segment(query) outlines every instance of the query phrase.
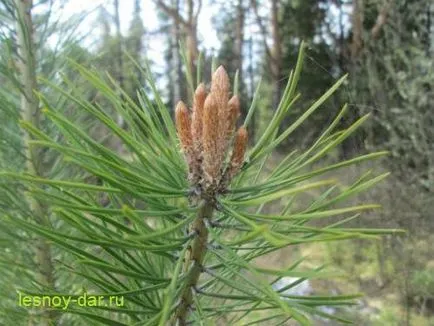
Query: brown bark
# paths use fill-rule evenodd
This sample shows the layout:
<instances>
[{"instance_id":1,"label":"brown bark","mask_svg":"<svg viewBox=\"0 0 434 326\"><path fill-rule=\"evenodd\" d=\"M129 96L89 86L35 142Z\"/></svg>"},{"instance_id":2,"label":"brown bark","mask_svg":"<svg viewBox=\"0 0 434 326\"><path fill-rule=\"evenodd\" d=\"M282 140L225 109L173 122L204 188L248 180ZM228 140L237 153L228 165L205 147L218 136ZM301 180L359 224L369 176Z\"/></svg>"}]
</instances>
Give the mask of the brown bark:
<instances>
[{"instance_id":1,"label":"brown bark","mask_svg":"<svg viewBox=\"0 0 434 326\"><path fill-rule=\"evenodd\" d=\"M187 54L189 69L194 81L196 77L196 73L198 56L198 49L197 28L197 24L198 16L200 12L202 3L201 0L197 0L198 6L196 13L194 11L194 0L187 0L187 5L188 15L186 33L186 38ZM195 84L193 81L193 87Z\"/></svg>"},{"instance_id":2,"label":"brown bark","mask_svg":"<svg viewBox=\"0 0 434 326\"><path fill-rule=\"evenodd\" d=\"M373 40L377 39L380 33L382 28L386 22L388 14L391 8L392 2L386 0L379 13L377 17L375 25L372 27L371 32L371 37Z\"/></svg>"},{"instance_id":3,"label":"brown bark","mask_svg":"<svg viewBox=\"0 0 434 326\"><path fill-rule=\"evenodd\" d=\"M171 69L170 73L171 81L172 93L171 91L173 107L181 98L181 80L182 72L181 61L179 51L179 44L180 38L179 27L177 24L176 19L173 19L171 30ZM172 6L177 13L179 10L179 0L172 0Z\"/></svg>"},{"instance_id":4,"label":"brown bark","mask_svg":"<svg viewBox=\"0 0 434 326\"><path fill-rule=\"evenodd\" d=\"M188 279L182 293L180 303L176 310L172 324L177 325L184 326L188 324L188 317L190 312L190 308L193 304L193 291L195 291L201 274L203 270L203 262L207 251L208 237L208 231L205 223L205 219L211 221L214 209L214 204L203 200L198 211L196 220L191 225L190 231L196 233L196 236L192 244L188 249L184 261L183 272L187 275Z\"/></svg>"},{"instance_id":5,"label":"brown bark","mask_svg":"<svg viewBox=\"0 0 434 326\"><path fill-rule=\"evenodd\" d=\"M122 52L123 46L120 23L119 6L119 0L114 0L115 18L115 23L117 42L117 76L120 87L123 88L124 84L123 67L124 66L123 61Z\"/></svg>"},{"instance_id":6,"label":"brown bark","mask_svg":"<svg viewBox=\"0 0 434 326\"><path fill-rule=\"evenodd\" d=\"M271 63L274 89L273 96L273 107L277 108L281 97L282 89L281 84L282 60L281 39L280 34L279 17L278 19L279 6L280 4L278 0L271 0L271 26L273 43L273 47L271 52L273 59Z\"/></svg>"},{"instance_id":7,"label":"brown bark","mask_svg":"<svg viewBox=\"0 0 434 326\"><path fill-rule=\"evenodd\" d=\"M339 46L340 52L339 61L339 65L342 71L349 71L354 76L356 74L358 58L363 48L363 19L364 7L363 0L353 0L353 9L351 18L352 20L352 38L347 48L345 44L343 20L342 16L343 16L342 0L339 0L340 18L340 37ZM342 159L349 159L354 153L358 153L363 144L362 135L357 134L345 141L342 146L340 155ZM343 126L347 128L351 126L361 115L354 109L349 111L343 118Z\"/></svg>"},{"instance_id":8,"label":"brown bark","mask_svg":"<svg viewBox=\"0 0 434 326\"><path fill-rule=\"evenodd\" d=\"M250 38L248 42L248 61L249 89L249 103L253 102L253 99L255 91L254 81L253 62L253 41L252 36L250 36ZM250 128L250 138L253 142L255 141L256 121L256 114L255 114L251 117ZM251 29L250 31L250 35L253 35L252 34Z\"/></svg>"},{"instance_id":9,"label":"brown bark","mask_svg":"<svg viewBox=\"0 0 434 326\"><path fill-rule=\"evenodd\" d=\"M385 0L377 16L376 22L370 30L370 37L367 37L364 41L363 37L364 27L363 23L364 19L364 4L363 0L353 0L352 25L352 39L349 47L350 57L346 69L349 69L353 76L355 75L359 65L358 61L365 46L371 42L373 42L379 37L381 30L387 21L387 17L392 5L391 1ZM363 145L362 135L359 134L352 137L342 144L342 158L349 158L353 153L357 153ZM344 125L349 126L361 116L356 110L350 110L344 120ZM365 134L371 131L365 130Z\"/></svg>"},{"instance_id":10,"label":"brown bark","mask_svg":"<svg viewBox=\"0 0 434 326\"><path fill-rule=\"evenodd\" d=\"M352 16L352 41L350 50L352 62L356 59L363 45L363 22L364 18L363 11L363 0L354 0Z\"/></svg>"},{"instance_id":11,"label":"brown bark","mask_svg":"<svg viewBox=\"0 0 434 326\"><path fill-rule=\"evenodd\" d=\"M184 19L180 14L178 10L166 5L162 0L157 0L156 3L156 5L162 9L166 14L174 19L176 23L184 28L186 27L187 23Z\"/></svg>"},{"instance_id":12,"label":"brown bark","mask_svg":"<svg viewBox=\"0 0 434 326\"><path fill-rule=\"evenodd\" d=\"M135 0L134 6L133 21L132 29L131 29L133 40L133 45L135 58L139 63L142 52L143 48L143 40L145 33L145 31L142 20L140 16L141 12L141 0ZM141 85L144 83L142 73L138 68L136 74L137 79Z\"/></svg>"},{"instance_id":13,"label":"brown bark","mask_svg":"<svg viewBox=\"0 0 434 326\"><path fill-rule=\"evenodd\" d=\"M119 6L119 0L114 0L115 19L115 23L117 43L116 59L117 65L117 78L119 85L121 89L125 90L124 75L123 52L123 39L121 33L120 23ZM124 127L125 122L122 116L119 114L117 117L117 122L119 126Z\"/></svg>"},{"instance_id":14,"label":"brown bark","mask_svg":"<svg viewBox=\"0 0 434 326\"><path fill-rule=\"evenodd\" d=\"M346 66L345 58L346 58L345 54L346 46L345 38L344 21L343 0L337 0L338 7L339 11L338 24L339 22L339 34L338 43L339 41L338 48L339 53L338 60L338 64L341 71L342 73L347 70L346 69L345 64ZM357 1L359 0L354 0Z\"/></svg>"},{"instance_id":15,"label":"brown bark","mask_svg":"<svg viewBox=\"0 0 434 326\"><path fill-rule=\"evenodd\" d=\"M243 74L242 75L243 69L242 70L243 63L243 55L244 33L245 11L243 5L243 0L238 0L237 9L236 27L235 36L235 66L239 71L239 80L241 83Z\"/></svg>"},{"instance_id":16,"label":"brown bark","mask_svg":"<svg viewBox=\"0 0 434 326\"><path fill-rule=\"evenodd\" d=\"M267 41L267 31L258 12L257 0L251 0L250 3L256 17L257 23L260 29L262 35L264 47L269 61L270 61L272 83L273 85L273 96L272 101L273 107L277 108L282 94L282 86L281 82L282 76L282 55L279 14L280 0L271 0L271 8L270 12L271 22L272 47L270 48Z\"/></svg>"},{"instance_id":17,"label":"brown bark","mask_svg":"<svg viewBox=\"0 0 434 326\"><path fill-rule=\"evenodd\" d=\"M198 49L197 26L198 16L200 12L202 4L201 0L197 0L197 7L195 11L195 4L193 0L186 0L187 8L187 18L182 17L178 10L167 5L161 0L157 0L156 3L164 12L175 20L176 24L182 27L186 38L187 57L189 65L189 69L194 81L196 75L196 71L198 55Z\"/></svg>"},{"instance_id":18,"label":"brown bark","mask_svg":"<svg viewBox=\"0 0 434 326\"><path fill-rule=\"evenodd\" d=\"M364 4L363 0L354 0L353 4L352 21L352 39L350 47L351 60L353 63L358 59L359 55L363 48L363 33L364 25L363 27L364 15ZM387 18L392 6L392 2L386 0L380 10L377 16L376 21L374 25L370 31L370 35L369 42L376 40L379 36L382 29L387 22Z\"/></svg>"},{"instance_id":19,"label":"brown bark","mask_svg":"<svg viewBox=\"0 0 434 326\"><path fill-rule=\"evenodd\" d=\"M196 18L194 14L194 5L193 0L187 0L188 14L187 26L188 25L187 31L186 40L188 55L188 61L190 65L190 70L194 78L195 77L195 73L196 61L198 56L197 39L197 23Z\"/></svg>"},{"instance_id":20,"label":"brown bark","mask_svg":"<svg viewBox=\"0 0 434 326\"><path fill-rule=\"evenodd\" d=\"M257 23L261 33L262 38L265 51L269 60L274 60L269 46L267 40L267 31L264 24L263 23L258 11L257 1L255 0L250 0L250 4L253 9L253 11L255 15Z\"/></svg>"}]
</instances>

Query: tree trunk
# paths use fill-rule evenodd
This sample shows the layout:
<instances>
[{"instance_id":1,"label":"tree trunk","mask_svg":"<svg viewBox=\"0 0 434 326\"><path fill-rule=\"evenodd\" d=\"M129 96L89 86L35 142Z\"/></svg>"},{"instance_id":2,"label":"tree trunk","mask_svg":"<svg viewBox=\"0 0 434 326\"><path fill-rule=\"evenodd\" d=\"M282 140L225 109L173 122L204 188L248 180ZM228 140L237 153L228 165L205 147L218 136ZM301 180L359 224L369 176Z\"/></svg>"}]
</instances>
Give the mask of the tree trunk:
<instances>
[{"instance_id":1,"label":"tree trunk","mask_svg":"<svg viewBox=\"0 0 434 326\"><path fill-rule=\"evenodd\" d=\"M241 86L243 78L243 53L244 35L244 31L245 11L243 5L243 0L238 0L237 9L236 25L235 38L235 66L239 71L239 81Z\"/></svg>"},{"instance_id":2,"label":"tree trunk","mask_svg":"<svg viewBox=\"0 0 434 326\"><path fill-rule=\"evenodd\" d=\"M271 0L271 21L272 33L273 45L271 51L272 59L271 65L273 84L273 107L277 108L281 97L282 91L281 79L282 75L282 58L281 41L279 25L279 19L278 15L279 11L279 0Z\"/></svg>"},{"instance_id":3,"label":"tree trunk","mask_svg":"<svg viewBox=\"0 0 434 326\"><path fill-rule=\"evenodd\" d=\"M426 12L426 24L424 33L423 42L425 46L426 52L428 56L433 52L434 52L434 48L432 46L432 36L434 32L434 30L432 27L432 22L434 14L434 4L430 3L427 7Z\"/></svg>"},{"instance_id":4,"label":"tree trunk","mask_svg":"<svg viewBox=\"0 0 434 326\"><path fill-rule=\"evenodd\" d=\"M187 55L190 72L192 76L193 80L193 85L196 77L198 53L197 27L197 18L194 12L194 4L193 0L187 0L187 4L188 16L186 34L186 39Z\"/></svg>"},{"instance_id":5,"label":"tree trunk","mask_svg":"<svg viewBox=\"0 0 434 326\"><path fill-rule=\"evenodd\" d=\"M343 0L338 0L337 3L338 3L339 13L338 21L339 29L339 42L338 49L339 53L338 58L338 62L339 68L342 74L346 70L345 67L345 45L344 24L344 17L343 4ZM354 0L354 7L355 9L359 0ZM355 26L353 24L353 30ZM353 18L354 16L354 11L353 13Z\"/></svg>"},{"instance_id":6,"label":"tree trunk","mask_svg":"<svg viewBox=\"0 0 434 326\"><path fill-rule=\"evenodd\" d=\"M352 23L352 39L349 48L350 56L345 56L345 43L344 30L343 15L342 0L339 0L339 19L340 23L339 52L339 65L342 72L349 70L352 81L355 82L360 54L363 47L363 29L364 9L363 0L353 0ZM363 136L360 131L343 142L340 155L341 159L349 159L353 154L358 153L363 146ZM347 128L359 118L360 118L360 114L355 106L343 117L343 126Z\"/></svg>"},{"instance_id":7,"label":"tree trunk","mask_svg":"<svg viewBox=\"0 0 434 326\"><path fill-rule=\"evenodd\" d=\"M171 100L172 104L172 108L181 98L181 83L182 69L179 51L179 44L180 38L179 27L175 18L173 21L171 28L171 60L172 58L170 76L171 76L172 98ZM175 11L179 13L179 0L172 0L172 6Z\"/></svg>"},{"instance_id":8,"label":"tree trunk","mask_svg":"<svg viewBox=\"0 0 434 326\"><path fill-rule=\"evenodd\" d=\"M114 6L115 16L114 14L115 21L116 35L117 39L116 41L117 49L116 53L117 71L117 78L119 85L121 89L125 90L124 76L123 51L122 52L123 46L123 41L122 37L120 24L119 5L119 0L114 0ZM117 122L119 126L123 128L125 123L123 117L119 114L117 118Z\"/></svg>"},{"instance_id":9,"label":"tree trunk","mask_svg":"<svg viewBox=\"0 0 434 326\"><path fill-rule=\"evenodd\" d=\"M192 78L194 88L195 84L198 54L197 24L198 16L200 12L201 6L201 1L198 1L198 6L195 13L194 0L186 0L188 17L186 18L182 17L179 12L179 8L174 8L170 6L167 6L163 0L156 0L156 3L166 14L174 19L175 25L178 28L182 28L183 33L186 39L186 46L188 66L187 67ZM188 92L191 101L192 99L192 92Z\"/></svg>"},{"instance_id":10,"label":"tree trunk","mask_svg":"<svg viewBox=\"0 0 434 326\"><path fill-rule=\"evenodd\" d=\"M248 64L249 84L249 103L252 103L255 91L254 79L253 62L253 39L252 37L253 33L251 28L250 27L249 34L250 32L250 37L248 43L248 60L249 66ZM256 126L256 114L254 114L251 119L250 137L249 138L253 141L251 142L255 143L256 139L255 140L256 132L255 134Z\"/></svg>"},{"instance_id":11,"label":"tree trunk","mask_svg":"<svg viewBox=\"0 0 434 326\"><path fill-rule=\"evenodd\" d=\"M135 16L135 24L141 24L138 26L133 26L133 28L140 28L140 35L137 35L137 31L133 29L134 35L133 34L134 40L134 49L135 59L139 62L142 53L143 47L143 39L144 33L145 31L143 27L143 23L140 16L141 10L141 0L135 0L134 7L134 11L133 15ZM141 86L144 82L142 74L140 70L136 68L136 75L137 79Z\"/></svg>"},{"instance_id":12,"label":"tree trunk","mask_svg":"<svg viewBox=\"0 0 434 326\"><path fill-rule=\"evenodd\" d=\"M33 27L31 11L33 5L31 0L15 0L17 23L17 30L18 60L19 72L22 86L21 103L21 118L25 121L32 124L35 128L40 128L40 109L38 99L34 92L37 88L36 73L35 47L33 37ZM49 244L45 239L37 238L35 248L35 261L37 268L37 277L41 285L45 287L46 292L48 288L53 293L55 288L54 269L52 261L52 252ZM28 173L39 177L43 177L43 168L42 164L43 160L42 153L36 149L29 146L29 141L33 139L30 134L22 129L23 137L23 143L26 159L26 169ZM30 196L27 199L35 221L39 224L45 226L49 225L49 219L46 207ZM54 325L56 320L56 312L43 311L39 320L36 318L37 325ZM28 323L33 324L33 318Z\"/></svg>"}]
</instances>

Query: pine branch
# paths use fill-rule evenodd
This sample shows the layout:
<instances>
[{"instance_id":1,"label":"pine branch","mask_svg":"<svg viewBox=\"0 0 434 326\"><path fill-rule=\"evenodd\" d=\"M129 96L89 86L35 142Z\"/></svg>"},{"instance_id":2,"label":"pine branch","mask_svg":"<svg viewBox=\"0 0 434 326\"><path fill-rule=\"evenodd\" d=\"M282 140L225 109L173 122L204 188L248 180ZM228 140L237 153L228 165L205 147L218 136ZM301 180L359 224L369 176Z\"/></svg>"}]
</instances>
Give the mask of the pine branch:
<instances>
[{"instance_id":1,"label":"pine branch","mask_svg":"<svg viewBox=\"0 0 434 326\"><path fill-rule=\"evenodd\" d=\"M187 28L188 28L188 22L174 9L166 5L163 1L159 0L157 0L156 3L166 14L170 16L175 20L177 24L182 25Z\"/></svg>"},{"instance_id":2,"label":"pine branch","mask_svg":"<svg viewBox=\"0 0 434 326\"><path fill-rule=\"evenodd\" d=\"M194 15L194 20L197 22L199 14L200 14L202 7L202 0L198 0L198 4L196 12Z\"/></svg>"},{"instance_id":3,"label":"pine branch","mask_svg":"<svg viewBox=\"0 0 434 326\"><path fill-rule=\"evenodd\" d=\"M31 13L32 5L32 0L16 0L15 3L17 13L17 35L19 59L19 68L23 91L21 97L21 115L23 120L38 128L40 124L40 113L39 102L34 92L37 88L35 52L33 38L33 29ZM51 248L47 241L42 238L38 238L35 248L36 253L35 258L38 269L38 278L40 283L51 290L54 290L55 286L54 270L52 261ZM42 176L42 169L41 162L43 162L42 154L35 149L30 147L29 143L32 139L31 135L23 129L23 139L25 154L27 158L26 165L27 172L38 176ZM27 199L31 210L34 214L34 218L37 223L43 225L48 225L47 208L29 196ZM55 321L55 312L45 311L39 321L38 325L53 325Z\"/></svg>"},{"instance_id":4,"label":"pine branch","mask_svg":"<svg viewBox=\"0 0 434 326\"><path fill-rule=\"evenodd\" d=\"M187 250L184 261L184 273L188 275L188 279L185 283L181 296L181 301L175 314L175 322L177 321L180 326L187 325L187 321L190 309L193 305L193 292L197 286L199 278L203 270L203 266L202 265L207 251L208 237L208 231L206 226L205 219L211 220L214 209L214 205L209 201L203 200L197 213L197 217L192 224L190 231L195 232L196 236L190 248Z\"/></svg>"},{"instance_id":5,"label":"pine branch","mask_svg":"<svg viewBox=\"0 0 434 326\"><path fill-rule=\"evenodd\" d=\"M98 73L80 65L72 63L81 76L101 93L128 124L128 130L121 128L96 105L88 101L80 88L69 80L64 87L45 81L47 85L118 137L130 152L131 160L107 148L89 135L87 129L52 107L49 99L43 98L46 116L61 135L55 139L41 131L30 120L22 124L35 139L30 142L33 148L50 148L94 178L98 178L98 186L78 175L64 175L59 179L47 179L37 175L0 173L0 178L11 178L32 186L34 198L50 206L65 223L69 231L62 231L21 219L6 219L9 224L47 239L62 250L77 258L64 264L70 272L74 272L109 295L128 295L128 308L104 311L98 307L88 311L70 309L73 314L110 325L123 323L173 325L213 322L223 315L229 316L227 324L251 323L253 313L265 314L255 322L277 324L275 317L262 309L274 309L283 319L291 318L300 325L309 325L308 316L319 316L342 322L339 316L325 314L318 308L329 305L347 305L360 295L288 296L284 292L303 280L336 275L316 269L306 271L300 259L281 269L260 267L256 259L290 246L325 241L333 241L402 232L397 230L345 228L340 227L359 216L359 212L376 208L373 204L339 207L350 199L384 179L388 174L372 177L368 172L347 187L341 188L336 180L312 181L327 173L383 156L384 152L370 154L315 169L315 164L344 141L366 121L367 115L340 131L338 125L347 110L345 105L327 129L305 151L289 153L270 173L264 173L265 159L330 98L345 81L342 77L288 126L282 125L299 96L298 89L305 49L302 43L296 65L281 100L261 137L246 157L249 122L256 105L251 106L244 125L236 130L241 107L237 95L230 96L233 88L224 67L219 67L213 74L209 91L202 82L195 90L191 110L181 101L176 107L174 124L152 78L146 75L152 91L152 98L145 92L139 94L140 107L112 79L109 85ZM315 197L308 207L300 207L295 203L300 196L311 193L315 189ZM301 280L277 289L272 278L295 277ZM282 210L263 208L276 201L288 202ZM316 227L314 221L343 216L332 223ZM100 204L101 194L108 197L110 205ZM85 268L82 273L76 266Z\"/></svg>"}]
</instances>

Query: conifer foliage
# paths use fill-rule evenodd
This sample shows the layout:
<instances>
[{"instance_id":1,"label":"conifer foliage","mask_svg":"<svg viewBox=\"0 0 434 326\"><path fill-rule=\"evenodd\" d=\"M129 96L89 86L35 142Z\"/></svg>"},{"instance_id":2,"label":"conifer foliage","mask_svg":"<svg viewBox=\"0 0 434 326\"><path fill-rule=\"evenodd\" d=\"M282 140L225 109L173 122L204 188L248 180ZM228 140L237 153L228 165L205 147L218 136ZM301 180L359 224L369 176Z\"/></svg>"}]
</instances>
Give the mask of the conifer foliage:
<instances>
[{"instance_id":1,"label":"conifer foliage","mask_svg":"<svg viewBox=\"0 0 434 326\"><path fill-rule=\"evenodd\" d=\"M218 321L230 325L264 324L277 325L292 319L302 325L309 325L315 316L347 322L339 316L326 313L320 307L352 305L359 295L331 295L327 293L310 296L288 295L286 291L307 279L334 277L333 270L306 264L304 257L290 258L283 268L260 265L258 259L288 247L314 242L334 241L365 237L374 238L391 230L346 228L344 224L379 205L371 204L349 205L349 199L384 179L387 174L376 176L366 173L348 187L341 187L334 179L318 180L324 173L385 156L385 152L372 153L317 168L313 165L352 134L368 117L364 116L348 128L336 130L347 107L342 110L309 148L302 152L292 151L276 165L269 165L269 160L276 147L323 104L345 80L345 75L288 127L281 128L281 124L301 95L297 93L297 85L301 72L305 47L302 43L298 60L274 115L257 142L248 148L248 128L256 107L255 100L238 128L240 105L236 95L232 96L229 78L222 66L212 74L210 91L201 83L195 86L191 113L186 103L178 102L174 122L146 66L141 72L151 93L140 89L138 95L139 104L130 98L113 79L87 67L70 64L122 118L126 125L122 129L97 101L90 102L72 82L65 80L65 88L45 80L43 87L57 93L64 100L53 102L38 92L44 118L51 122L56 133L46 134L28 122L21 124L31 136L29 147L56 151L61 158L61 165L77 173L46 176L5 171L0 174L3 184L19 182L26 192L50 210L53 224L43 225L7 212L1 223L11 229L18 229L45 239L62 254L55 257L57 269L76 277L73 295L78 296L84 290L95 295L125 297L123 306L71 306L61 312L61 319L73 315L67 322L72 325L97 322L108 325L200 325ZM85 127L73 121L55 103L67 103L94 119L94 129L101 125L122 143L127 155L104 146L87 132ZM304 193L314 190L317 195L306 205L296 203ZM277 290L273 285L287 275L298 280ZM21 289L23 293L36 293L27 289Z\"/></svg>"},{"instance_id":2,"label":"conifer foliage","mask_svg":"<svg viewBox=\"0 0 434 326\"><path fill-rule=\"evenodd\" d=\"M241 126L236 133L233 149L228 164L224 167L225 159L232 139L234 135L236 123L240 113L239 100L236 94L229 100L229 78L224 68L221 65L213 75L210 94L206 95L205 84L200 84L195 91L192 118L185 104L181 101L177 104L176 113L176 125L181 146L189 168L189 174L188 178L193 189L192 196L193 200L197 202L202 201L203 208L202 212L193 223L189 231L197 237L187 251L184 261L184 272L187 273L191 262L197 271L190 280L188 285L185 289L178 310L177 318L182 325L186 323L188 307L193 304L191 291L196 288L205 254L208 241L208 234L206 222L211 226L213 210L217 201L216 196L226 190L227 185L239 170L243 161L247 143L247 130Z\"/></svg>"}]
</instances>

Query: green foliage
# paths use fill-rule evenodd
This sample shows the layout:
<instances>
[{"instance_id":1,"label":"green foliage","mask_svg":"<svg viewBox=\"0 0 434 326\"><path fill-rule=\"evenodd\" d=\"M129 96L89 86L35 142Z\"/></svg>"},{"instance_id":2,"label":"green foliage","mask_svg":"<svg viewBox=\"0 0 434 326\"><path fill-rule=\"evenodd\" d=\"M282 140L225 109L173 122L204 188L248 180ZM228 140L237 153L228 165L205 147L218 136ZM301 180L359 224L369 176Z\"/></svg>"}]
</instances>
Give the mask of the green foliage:
<instances>
[{"instance_id":1,"label":"green foliage","mask_svg":"<svg viewBox=\"0 0 434 326\"><path fill-rule=\"evenodd\" d=\"M0 324L43 324L45 320L43 313L17 305L18 290L22 288L35 292L50 292L41 281L42 271L48 268L38 258L38 252L50 246L42 247L40 239L36 234L27 232L21 228L7 226L6 216L19 220L28 221L42 217L39 221L50 221L57 227L61 227L57 220L52 220L51 212L44 206L34 211L27 195L28 189L18 179L6 182L2 177L0 181L0 239L1 245L0 265L1 283ZM22 103L23 85L26 81L30 82L30 78L23 80L18 67L19 62L18 47L15 43L18 37L14 28L26 24L17 16L17 9L13 1L3 1L0 7L0 12L2 16L0 40L1 51L0 66L0 78L2 86L0 90L1 141L0 150L0 169L6 173L24 173L26 160L32 160L41 176L49 178L66 178L71 175L79 177L78 171L61 163L59 154L49 149L34 151L34 157L29 158L19 120L24 114ZM70 18L68 22L62 24L52 15L54 8L42 0L38 5L42 7L46 6L47 10L38 15L33 15L34 26L27 26L35 35L25 34L27 49L20 48L21 51L32 51L37 59L37 64L31 68L33 73L37 73L59 84L62 73L72 79L76 79L78 74L67 67L65 58L70 55L80 62L86 62L90 54L79 46L75 35L70 34L83 19L83 15L77 15ZM86 116L78 117L72 103L66 103L57 93L53 93L45 87L37 88L34 92L43 91L46 100L50 101L72 121L85 127ZM55 276L59 291L77 292L75 277L58 269ZM47 119L41 119L39 127L48 136L56 138L53 126ZM68 262L68 253L55 250L51 252L56 259ZM58 42L54 46L46 44L51 36ZM63 318L64 323L73 324L73 318ZM30 37L35 39L37 46L33 47ZM90 94L84 86L81 94ZM27 116L35 115L35 111ZM79 82L76 87L81 87Z\"/></svg>"},{"instance_id":2,"label":"green foliage","mask_svg":"<svg viewBox=\"0 0 434 326\"><path fill-rule=\"evenodd\" d=\"M44 85L62 97L64 103L73 103L77 112L85 113L116 138L128 154L123 155L105 146L88 132L87 126L76 121L56 107L57 103L40 94L44 116L56 130L52 135L23 122L23 127L33 135L32 147L56 152L64 169L74 167L74 173L62 173L41 177L9 171L1 172L0 177L4 185L19 183L29 194L49 208L54 222L49 226L41 226L30 220L18 218L10 208L3 211L2 223L8 232L13 230L46 238L57 248L62 275L78 277L68 290L78 292L79 279L89 293L125 296L125 306L94 307L73 307L63 313L108 325L164 325L169 324L194 267L183 273L181 268L186 250L197 235L187 232L189 225L198 217L201 207L189 202L189 190L186 178L186 166L180 152L173 122L148 71L142 73L152 94L141 91L138 96L140 106L110 79L106 79L96 72L78 64L71 65L126 122L127 129L120 128L98 101L89 101L73 83L66 83L66 87L44 80ZM324 173L384 156L385 152L372 153L316 169L310 168L353 133L367 119L366 115L346 129L336 130L346 106L306 151L290 153L269 173L263 168L275 148L305 122L336 90L343 81L345 76L309 107L290 126L280 130L281 124L301 94L296 93L303 61L304 45L302 45L297 65L291 75L281 101L265 131L251 149L243 168L225 196L218 197L213 218L206 223L209 236L199 284L193 291L194 306L188 319L196 325L223 318L229 324L261 323L279 324L291 319L308 326L312 317L319 316L347 323L346 319L321 311L322 306L352 305L359 294L345 295L320 294L311 296L286 295L271 286L286 275L303 280L332 277L336 273L321 266L312 267L305 263L305 256L287 263L284 269L260 266L257 259L290 246L358 238L374 239L390 231L379 229L357 229L345 227L345 223L378 206L370 204L347 205L350 198L380 182L386 175L372 176L365 174L347 188L337 187L336 180L317 180ZM291 204L312 188L322 192L303 208ZM326 226L317 227L314 222L320 220L325 222ZM259 313L254 321L249 318L253 312ZM23 292L36 293L30 288L23 288ZM271 205L278 202L284 205ZM68 283L66 276L62 281Z\"/></svg>"},{"instance_id":3,"label":"green foliage","mask_svg":"<svg viewBox=\"0 0 434 326\"><path fill-rule=\"evenodd\" d=\"M395 5L390 8L388 24L383 29L384 37L378 41L366 40L366 50L355 65L358 78L354 82L354 94L357 98L369 106L360 108L362 112L374 110L374 117L367 129L368 135L368 143L372 148L381 147L390 150L393 158L389 163L394 171L399 172L401 177L416 187L416 192L427 191L432 191L433 177L433 164L430 158L434 155L431 143L434 136L431 127L434 123L432 115L432 104L434 76L434 68L429 39L426 35L424 18L426 14L426 4L419 2L410 5L403 1L397 1ZM375 20L375 4L368 5L367 22ZM402 26L407 26L403 29L397 29Z\"/></svg>"},{"instance_id":4,"label":"green foliage","mask_svg":"<svg viewBox=\"0 0 434 326\"><path fill-rule=\"evenodd\" d=\"M413 285L415 289L416 293L416 295L421 295L419 296L433 298L434 296L434 269L432 268L428 268L418 271L416 271L413 276L411 282Z\"/></svg>"}]
</instances>

